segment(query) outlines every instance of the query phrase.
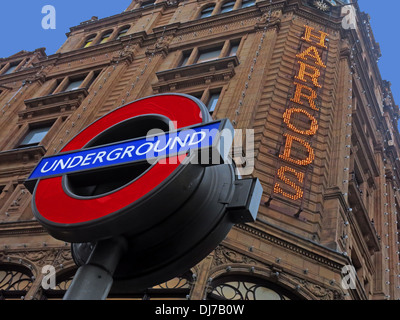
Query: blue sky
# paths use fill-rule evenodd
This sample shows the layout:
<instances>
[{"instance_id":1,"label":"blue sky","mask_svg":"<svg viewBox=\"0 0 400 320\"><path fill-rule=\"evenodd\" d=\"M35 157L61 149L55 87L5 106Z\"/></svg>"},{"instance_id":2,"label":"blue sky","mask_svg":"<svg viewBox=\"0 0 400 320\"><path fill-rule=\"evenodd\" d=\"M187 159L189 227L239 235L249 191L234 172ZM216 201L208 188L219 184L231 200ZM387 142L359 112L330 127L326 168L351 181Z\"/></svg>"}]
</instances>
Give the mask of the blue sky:
<instances>
[{"instance_id":1,"label":"blue sky","mask_svg":"<svg viewBox=\"0 0 400 320\"><path fill-rule=\"evenodd\" d=\"M66 39L65 33L69 32L69 28L95 16L102 18L120 13L127 8L132 0L115 0L111 1L97 0L26 0L22 1L14 0L3 3L0 12L0 25L2 32L2 44L0 48L0 57L7 57L22 50L32 51L38 48L45 47L48 55L54 54ZM361 10L370 14L372 27L376 40L381 45L382 57L379 63L382 78L391 82L396 103L400 105L400 65L398 57L400 46L400 40L398 34L400 30L400 20L398 16L400 9L400 0L358 0ZM40 24L44 15L41 11L44 5L53 5L56 10L56 30L44 30Z\"/></svg>"}]
</instances>

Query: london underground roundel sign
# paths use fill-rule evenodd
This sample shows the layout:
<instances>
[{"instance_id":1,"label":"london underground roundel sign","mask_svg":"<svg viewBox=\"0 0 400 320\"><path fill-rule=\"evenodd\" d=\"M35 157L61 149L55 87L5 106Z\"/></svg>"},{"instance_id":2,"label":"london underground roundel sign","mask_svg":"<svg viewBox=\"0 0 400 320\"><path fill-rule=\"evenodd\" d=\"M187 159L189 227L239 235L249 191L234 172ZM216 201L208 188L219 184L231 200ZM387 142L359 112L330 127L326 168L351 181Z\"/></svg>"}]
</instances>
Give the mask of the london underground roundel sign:
<instances>
[{"instance_id":1,"label":"london underground roundel sign","mask_svg":"<svg viewBox=\"0 0 400 320\"><path fill-rule=\"evenodd\" d=\"M235 166L230 162L224 163L233 138L233 130L228 120L212 121L207 109L200 101L190 96L178 94L162 94L135 101L113 111L91 124L66 144L59 154L42 158L25 183L33 195L32 204L35 217L55 238L74 243L93 243L118 236L124 236L128 243L128 249L116 270L115 277L124 281L134 279L135 286L139 288L158 283L185 271L212 251L226 235L235 222L253 221L256 215L262 191L257 179L239 180L235 174ZM75 255L81 257L83 253L76 250Z\"/></svg>"}]
</instances>

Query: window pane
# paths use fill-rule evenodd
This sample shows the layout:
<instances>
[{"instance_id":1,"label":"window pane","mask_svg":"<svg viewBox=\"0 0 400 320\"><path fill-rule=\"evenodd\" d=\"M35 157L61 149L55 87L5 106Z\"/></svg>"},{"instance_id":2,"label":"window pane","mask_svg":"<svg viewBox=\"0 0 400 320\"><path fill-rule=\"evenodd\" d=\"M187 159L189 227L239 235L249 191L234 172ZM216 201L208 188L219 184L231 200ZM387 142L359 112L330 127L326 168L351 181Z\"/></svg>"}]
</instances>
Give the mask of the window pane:
<instances>
[{"instance_id":1,"label":"window pane","mask_svg":"<svg viewBox=\"0 0 400 320\"><path fill-rule=\"evenodd\" d=\"M101 41L100 44L106 43L109 39L111 35L111 31L110 33L108 33L103 36Z\"/></svg>"},{"instance_id":2,"label":"window pane","mask_svg":"<svg viewBox=\"0 0 400 320\"><path fill-rule=\"evenodd\" d=\"M213 11L215 6L211 6L209 7L208 7L202 10L201 15L200 13L200 18L205 18L211 16L211 15Z\"/></svg>"},{"instance_id":3,"label":"window pane","mask_svg":"<svg viewBox=\"0 0 400 320\"><path fill-rule=\"evenodd\" d=\"M254 5L255 4L255 0L243 0L242 3L241 8L249 7Z\"/></svg>"},{"instance_id":4,"label":"window pane","mask_svg":"<svg viewBox=\"0 0 400 320\"><path fill-rule=\"evenodd\" d=\"M223 13L227 12L232 11L235 4L235 2L233 1L229 1L231 2L226 2L226 3L222 5L221 9L221 13Z\"/></svg>"},{"instance_id":5,"label":"window pane","mask_svg":"<svg viewBox=\"0 0 400 320\"><path fill-rule=\"evenodd\" d=\"M16 69L18 65L14 65L16 66L12 66L3 74L11 74Z\"/></svg>"},{"instance_id":6,"label":"window pane","mask_svg":"<svg viewBox=\"0 0 400 320\"><path fill-rule=\"evenodd\" d=\"M237 52L239 45L237 44L231 44L229 55L230 56L235 56Z\"/></svg>"},{"instance_id":7,"label":"window pane","mask_svg":"<svg viewBox=\"0 0 400 320\"><path fill-rule=\"evenodd\" d=\"M141 8L150 7L148 6L153 6L155 1L156 0L149 0L151 1L146 1L142 3Z\"/></svg>"},{"instance_id":8,"label":"window pane","mask_svg":"<svg viewBox=\"0 0 400 320\"><path fill-rule=\"evenodd\" d=\"M213 49L201 51L200 50L199 55L197 61L197 63L199 63L213 60L218 59L221 52L221 49L219 48L215 49Z\"/></svg>"},{"instance_id":9,"label":"window pane","mask_svg":"<svg viewBox=\"0 0 400 320\"><path fill-rule=\"evenodd\" d=\"M181 62L180 61L179 67L184 66L186 66L190 56L190 51L189 53L185 53L183 54Z\"/></svg>"},{"instance_id":10,"label":"window pane","mask_svg":"<svg viewBox=\"0 0 400 320\"><path fill-rule=\"evenodd\" d=\"M201 100L201 98L203 94L203 92L198 92L196 93L192 93L188 94L190 95L200 100Z\"/></svg>"},{"instance_id":11,"label":"window pane","mask_svg":"<svg viewBox=\"0 0 400 320\"><path fill-rule=\"evenodd\" d=\"M87 40L84 46L84 48L86 48L92 45L94 38L91 38Z\"/></svg>"},{"instance_id":12,"label":"window pane","mask_svg":"<svg viewBox=\"0 0 400 320\"><path fill-rule=\"evenodd\" d=\"M215 92L217 93L212 93L209 100L207 107L210 113L214 112L215 109L218 102L220 96L220 92Z\"/></svg>"},{"instance_id":13,"label":"window pane","mask_svg":"<svg viewBox=\"0 0 400 320\"><path fill-rule=\"evenodd\" d=\"M48 127L37 128L30 130L21 143L20 146L35 145L39 144L43 139L46 135L48 131L49 131L51 127L50 126Z\"/></svg>"},{"instance_id":14,"label":"window pane","mask_svg":"<svg viewBox=\"0 0 400 320\"><path fill-rule=\"evenodd\" d=\"M117 41L118 40L123 36L126 35L130 28L125 28L127 29L122 29L124 30L120 31L117 37Z\"/></svg>"},{"instance_id":15,"label":"window pane","mask_svg":"<svg viewBox=\"0 0 400 320\"><path fill-rule=\"evenodd\" d=\"M67 87L64 91L67 92L67 91L71 91L79 89L79 88L83 82L85 80L83 79L79 79L81 80L70 81L70 82Z\"/></svg>"}]
</instances>

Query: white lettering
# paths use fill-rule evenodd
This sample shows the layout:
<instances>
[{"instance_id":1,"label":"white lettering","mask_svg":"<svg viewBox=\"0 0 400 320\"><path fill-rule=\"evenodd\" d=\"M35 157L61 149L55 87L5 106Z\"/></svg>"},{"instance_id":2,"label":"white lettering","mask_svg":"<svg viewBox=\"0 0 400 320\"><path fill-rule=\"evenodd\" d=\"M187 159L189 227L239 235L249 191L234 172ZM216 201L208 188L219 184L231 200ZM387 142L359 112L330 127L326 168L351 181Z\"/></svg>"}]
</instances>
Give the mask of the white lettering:
<instances>
[{"instance_id":1,"label":"white lettering","mask_svg":"<svg viewBox=\"0 0 400 320\"><path fill-rule=\"evenodd\" d=\"M81 156L75 156L70 163L67 168L68 168L68 169L77 167L83 160L83 157ZM75 161L78 160L75 164L74 161Z\"/></svg>"},{"instance_id":2,"label":"white lettering","mask_svg":"<svg viewBox=\"0 0 400 320\"><path fill-rule=\"evenodd\" d=\"M56 271L54 266L49 265L45 265L42 269L42 274L45 274L41 282L41 284L44 290L53 289L53 291L56 287Z\"/></svg>"},{"instance_id":3,"label":"white lettering","mask_svg":"<svg viewBox=\"0 0 400 320\"><path fill-rule=\"evenodd\" d=\"M149 153L152 148L153 148L154 144L150 142L146 143L145 143L137 148L136 153L136 155L141 156L147 153ZM149 148L145 151L144 152L140 151L143 147L147 147L146 146Z\"/></svg>"},{"instance_id":4,"label":"white lettering","mask_svg":"<svg viewBox=\"0 0 400 320\"><path fill-rule=\"evenodd\" d=\"M106 159L109 161L114 161L118 159L121 155L121 152L123 152L123 149L122 148L119 148L112 150L108 155ZM110 157L114 154L115 152L115 156L114 157Z\"/></svg>"},{"instance_id":5,"label":"white lettering","mask_svg":"<svg viewBox=\"0 0 400 320\"><path fill-rule=\"evenodd\" d=\"M121 159L125 159L124 158L127 154L129 158L132 158L133 157L131 152L134 151L135 147L133 146L128 146L125 150L121 157Z\"/></svg>"},{"instance_id":6,"label":"white lettering","mask_svg":"<svg viewBox=\"0 0 400 320\"><path fill-rule=\"evenodd\" d=\"M171 146L171 149L175 150L175 145L176 147L177 143L182 147L186 147L185 146L190 138L190 137L189 133L185 138L185 140L183 141L179 138L181 137L175 137L175 138Z\"/></svg>"},{"instance_id":7,"label":"white lettering","mask_svg":"<svg viewBox=\"0 0 400 320\"><path fill-rule=\"evenodd\" d=\"M54 166L57 162L57 160L53 162L53 163L49 169L45 169L47 165L49 162L47 161L43 166L40 171L42 172L40 173L46 173L52 170Z\"/></svg>"},{"instance_id":8,"label":"white lettering","mask_svg":"<svg viewBox=\"0 0 400 320\"><path fill-rule=\"evenodd\" d=\"M189 142L189 146L196 145L200 143L206 138L207 134L204 132L195 132L192 136ZM195 141L195 139L196 139L199 134L201 137Z\"/></svg>"},{"instance_id":9,"label":"white lettering","mask_svg":"<svg viewBox=\"0 0 400 320\"><path fill-rule=\"evenodd\" d=\"M66 162L65 163L63 159L59 159L58 162L54 168L53 171L57 171L55 170L59 167L61 167L62 170L64 170L67 166L69 163L71 159L72 158L68 158Z\"/></svg>"},{"instance_id":10,"label":"white lettering","mask_svg":"<svg viewBox=\"0 0 400 320\"><path fill-rule=\"evenodd\" d=\"M54 6L50 5L46 5L42 7L42 14L46 14L47 15L43 17L41 24L43 29L47 30L50 29L56 29L56 10Z\"/></svg>"},{"instance_id":11,"label":"white lettering","mask_svg":"<svg viewBox=\"0 0 400 320\"><path fill-rule=\"evenodd\" d=\"M81 165L81 166L85 166L90 165L90 160L92 160L92 157L96 155L95 153L89 153L91 154L87 154Z\"/></svg>"},{"instance_id":12,"label":"white lettering","mask_svg":"<svg viewBox=\"0 0 400 320\"><path fill-rule=\"evenodd\" d=\"M184 318L186 318L188 314L189 310L190 307L170 307L163 304L161 307L156 307L155 314L158 315L180 315Z\"/></svg>"},{"instance_id":13,"label":"white lettering","mask_svg":"<svg viewBox=\"0 0 400 320\"><path fill-rule=\"evenodd\" d=\"M97 162L95 161L100 161L98 162L103 163L103 158L107 153L104 151L102 151L98 153L95 158L93 162L94 165Z\"/></svg>"},{"instance_id":14,"label":"white lettering","mask_svg":"<svg viewBox=\"0 0 400 320\"><path fill-rule=\"evenodd\" d=\"M160 138L154 145L154 152L157 152L158 153L163 151L167 149L168 148L170 143L172 139L170 138L166 144L160 149L159 148L160 143L164 142L165 139L163 139L161 141L161 136ZM162 137L164 138L164 136Z\"/></svg>"}]
</instances>

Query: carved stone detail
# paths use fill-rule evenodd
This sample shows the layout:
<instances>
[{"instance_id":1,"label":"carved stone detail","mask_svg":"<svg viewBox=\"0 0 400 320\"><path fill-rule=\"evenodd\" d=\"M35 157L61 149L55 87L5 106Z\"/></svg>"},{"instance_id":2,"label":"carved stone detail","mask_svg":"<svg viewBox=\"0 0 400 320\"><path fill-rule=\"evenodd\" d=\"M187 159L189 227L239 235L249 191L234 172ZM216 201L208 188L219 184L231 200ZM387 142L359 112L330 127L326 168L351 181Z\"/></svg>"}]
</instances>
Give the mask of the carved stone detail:
<instances>
[{"instance_id":1,"label":"carved stone detail","mask_svg":"<svg viewBox=\"0 0 400 320\"><path fill-rule=\"evenodd\" d=\"M215 249L214 254L213 267L221 265L223 265L231 263L241 263L249 265L257 265L259 264L256 260L232 250L229 249L223 246L219 246Z\"/></svg>"},{"instance_id":2,"label":"carved stone detail","mask_svg":"<svg viewBox=\"0 0 400 320\"><path fill-rule=\"evenodd\" d=\"M136 52L137 45L133 46L127 45L121 50L116 53L112 58L110 62L111 66L112 65L118 64L122 62L126 62L128 64L132 63L133 60Z\"/></svg>"},{"instance_id":3,"label":"carved stone detail","mask_svg":"<svg viewBox=\"0 0 400 320\"><path fill-rule=\"evenodd\" d=\"M168 54L169 50L169 46L173 38L172 36L161 36L157 41L152 47L147 48L146 53L147 56L153 56L159 54L160 54L164 57L166 57Z\"/></svg>"}]
</instances>

